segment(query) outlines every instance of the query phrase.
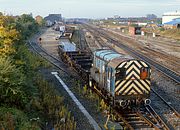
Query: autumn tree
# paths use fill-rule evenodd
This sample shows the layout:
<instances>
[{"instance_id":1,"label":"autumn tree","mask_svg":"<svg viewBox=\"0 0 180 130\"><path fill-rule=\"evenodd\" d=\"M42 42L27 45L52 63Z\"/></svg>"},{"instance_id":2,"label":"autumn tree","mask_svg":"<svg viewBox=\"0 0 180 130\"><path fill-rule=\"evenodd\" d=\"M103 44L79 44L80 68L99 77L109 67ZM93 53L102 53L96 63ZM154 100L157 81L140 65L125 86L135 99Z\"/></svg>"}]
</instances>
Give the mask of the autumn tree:
<instances>
[{"instance_id":1,"label":"autumn tree","mask_svg":"<svg viewBox=\"0 0 180 130\"><path fill-rule=\"evenodd\" d=\"M0 15L0 54L1 56L5 56L11 54L15 51L13 47L13 44L16 43L14 42L18 40L19 36L19 34L17 30L16 29L16 25L14 24L14 20L12 16L6 16Z\"/></svg>"}]
</instances>

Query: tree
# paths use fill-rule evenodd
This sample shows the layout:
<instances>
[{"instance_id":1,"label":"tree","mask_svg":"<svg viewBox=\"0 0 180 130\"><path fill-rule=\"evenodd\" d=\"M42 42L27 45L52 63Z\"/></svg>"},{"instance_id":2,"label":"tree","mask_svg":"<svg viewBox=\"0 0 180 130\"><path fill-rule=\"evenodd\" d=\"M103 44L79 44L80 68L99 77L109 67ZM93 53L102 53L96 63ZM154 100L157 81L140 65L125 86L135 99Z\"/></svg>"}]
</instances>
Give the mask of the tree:
<instances>
[{"instance_id":1,"label":"tree","mask_svg":"<svg viewBox=\"0 0 180 130\"><path fill-rule=\"evenodd\" d=\"M22 88L25 83L25 77L21 72L19 68L16 68L15 64L14 66L12 61L11 59L0 56L0 103L14 104L18 106L19 105L21 106L24 99L23 100L24 92L23 93Z\"/></svg>"},{"instance_id":2,"label":"tree","mask_svg":"<svg viewBox=\"0 0 180 130\"><path fill-rule=\"evenodd\" d=\"M21 34L23 38L24 39L26 40L28 38L33 34L37 32L38 32L38 28L39 28L38 24L32 16L28 14L24 14L20 16L19 16L16 21L16 25L17 29Z\"/></svg>"},{"instance_id":3,"label":"tree","mask_svg":"<svg viewBox=\"0 0 180 130\"><path fill-rule=\"evenodd\" d=\"M19 33L18 32L15 28L15 24L14 26L13 21L14 21L12 17L8 16L3 16L3 15L1 16L0 14L0 55L6 56L7 55L11 54L15 51L13 47L13 45L15 42L16 41L17 41L19 37Z\"/></svg>"}]
</instances>

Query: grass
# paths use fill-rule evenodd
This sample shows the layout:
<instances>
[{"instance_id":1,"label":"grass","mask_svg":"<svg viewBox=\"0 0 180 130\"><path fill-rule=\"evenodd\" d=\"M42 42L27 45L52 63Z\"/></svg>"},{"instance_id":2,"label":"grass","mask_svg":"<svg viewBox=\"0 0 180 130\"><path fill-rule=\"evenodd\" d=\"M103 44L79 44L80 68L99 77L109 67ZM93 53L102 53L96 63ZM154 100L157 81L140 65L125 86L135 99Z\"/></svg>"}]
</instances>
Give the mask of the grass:
<instances>
[{"instance_id":1,"label":"grass","mask_svg":"<svg viewBox=\"0 0 180 130\"><path fill-rule=\"evenodd\" d=\"M163 36L171 38L178 40L180 40L180 29L167 29L169 30L162 31L160 34Z\"/></svg>"},{"instance_id":2,"label":"grass","mask_svg":"<svg viewBox=\"0 0 180 130\"><path fill-rule=\"evenodd\" d=\"M41 77L38 77L37 81L36 85L37 84L39 90L39 94L40 94L38 99L37 100L36 98L37 102L34 107L34 108L38 109L42 112L45 119L48 119L49 124L52 124L56 130L62 130L60 129L67 130L75 130L76 128L76 123L73 116L72 115L70 111L69 112L67 106L65 106L64 99L59 93L52 84L49 83Z\"/></svg>"},{"instance_id":3,"label":"grass","mask_svg":"<svg viewBox=\"0 0 180 130\"><path fill-rule=\"evenodd\" d=\"M15 108L0 107L0 129L3 130L10 129L12 130L16 128L16 129L21 130L27 130L31 129L33 125L32 126L32 122L29 119L27 115L22 111ZM36 129L40 129L37 125L33 127L36 127Z\"/></svg>"}]
</instances>

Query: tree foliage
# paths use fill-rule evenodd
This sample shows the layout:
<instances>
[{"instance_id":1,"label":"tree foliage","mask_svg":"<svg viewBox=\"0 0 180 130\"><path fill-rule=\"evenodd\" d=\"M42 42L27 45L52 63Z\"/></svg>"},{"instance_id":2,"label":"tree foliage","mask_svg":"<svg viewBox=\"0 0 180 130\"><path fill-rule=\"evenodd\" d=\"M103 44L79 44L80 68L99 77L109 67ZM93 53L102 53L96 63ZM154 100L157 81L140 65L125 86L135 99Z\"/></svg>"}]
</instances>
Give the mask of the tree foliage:
<instances>
[{"instance_id":1,"label":"tree foliage","mask_svg":"<svg viewBox=\"0 0 180 130\"><path fill-rule=\"evenodd\" d=\"M9 58L5 58L1 56L0 57L0 95L0 104L5 103L7 103L7 105L12 105L12 104L17 106L18 107L23 106L24 98L24 91L23 93L22 88L25 82L25 77L21 72L19 68L16 68L16 67Z\"/></svg>"},{"instance_id":2,"label":"tree foliage","mask_svg":"<svg viewBox=\"0 0 180 130\"><path fill-rule=\"evenodd\" d=\"M43 127L46 127L47 121L51 128L52 125L58 129L67 129L71 130L76 128L76 124L74 119L63 104L63 97L59 96L52 86L41 78L37 79L37 70L41 67L47 67L50 65L41 58L34 54L30 52L25 44L25 40L29 38L38 31L38 25L31 15L24 14L20 16L12 17L14 16L5 16L0 12L0 130L3 129L12 130L16 129L21 130L29 130L31 129L38 130Z\"/></svg>"},{"instance_id":3,"label":"tree foliage","mask_svg":"<svg viewBox=\"0 0 180 130\"><path fill-rule=\"evenodd\" d=\"M15 128L19 130L30 130L31 128L31 123L28 119L27 115L23 112L15 108L0 107L0 121L2 121L3 119L3 121L0 126L0 130L4 130L2 129L9 130L14 130Z\"/></svg>"},{"instance_id":4,"label":"tree foliage","mask_svg":"<svg viewBox=\"0 0 180 130\"><path fill-rule=\"evenodd\" d=\"M19 16L16 21L16 25L17 29L21 34L22 38L26 40L28 38L33 34L37 32L38 32L39 27L38 24L32 16L28 14L24 14L20 16Z\"/></svg>"},{"instance_id":5,"label":"tree foliage","mask_svg":"<svg viewBox=\"0 0 180 130\"><path fill-rule=\"evenodd\" d=\"M36 23L34 22L33 18L28 15L19 16L15 17L11 16L6 16L1 13L0 16L0 107L4 106L8 108L14 107L19 109L20 110L25 111L27 106L31 99L35 94L34 94L37 89L33 85L33 81L34 79L30 76L33 76L34 72L35 69L41 65L41 64L38 59L31 55L27 48L22 44L26 41L24 41L24 37L28 38L29 37L26 33L22 34L24 30L28 30L30 35L38 31L33 32L34 28L36 27ZM0 118L0 130L1 128L1 122L4 121L6 122L6 118ZM3 116L6 117L5 115L8 115L8 119L11 119L11 115L10 113L10 117L7 113ZM0 113L5 109L0 109ZM17 119L12 116L12 119L16 120ZM11 123L11 121L10 120L7 122ZM6 125L3 127L6 128ZM28 22L28 26L26 26L27 24ZM37 60L38 62L34 61ZM20 26L17 25L20 24ZM17 23L20 22L22 23Z\"/></svg>"},{"instance_id":6,"label":"tree foliage","mask_svg":"<svg viewBox=\"0 0 180 130\"><path fill-rule=\"evenodd\" d=\"M7 55L11 54L15 51L13 47L13 45L17 40L18 42L19 36L19 32L16 30L14 20L11 16L6 16L0 15L0 55L6 56Z\"/></svg>"}]
</instances>

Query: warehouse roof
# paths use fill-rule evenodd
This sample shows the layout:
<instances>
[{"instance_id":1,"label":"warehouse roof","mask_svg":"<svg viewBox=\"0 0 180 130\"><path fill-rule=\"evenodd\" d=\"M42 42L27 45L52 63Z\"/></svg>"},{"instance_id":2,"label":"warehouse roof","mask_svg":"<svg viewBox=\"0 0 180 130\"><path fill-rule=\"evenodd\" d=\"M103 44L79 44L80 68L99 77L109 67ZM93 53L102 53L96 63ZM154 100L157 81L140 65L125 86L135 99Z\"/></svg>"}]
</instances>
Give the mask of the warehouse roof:
<instances>
[{"instance_id":1,"label":"warehouse roof","mask_svg":"<svg viewBox=\"0 0 180 130\"><path fill-rule=\"evenodd\" d=\"M177 18L169 22L163 24L168 25L175 25L180 24L180 18Z\"/></svg>"}]
</instances>

